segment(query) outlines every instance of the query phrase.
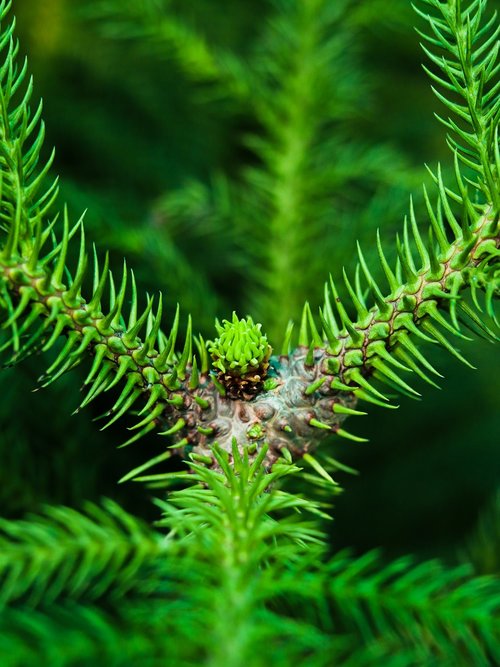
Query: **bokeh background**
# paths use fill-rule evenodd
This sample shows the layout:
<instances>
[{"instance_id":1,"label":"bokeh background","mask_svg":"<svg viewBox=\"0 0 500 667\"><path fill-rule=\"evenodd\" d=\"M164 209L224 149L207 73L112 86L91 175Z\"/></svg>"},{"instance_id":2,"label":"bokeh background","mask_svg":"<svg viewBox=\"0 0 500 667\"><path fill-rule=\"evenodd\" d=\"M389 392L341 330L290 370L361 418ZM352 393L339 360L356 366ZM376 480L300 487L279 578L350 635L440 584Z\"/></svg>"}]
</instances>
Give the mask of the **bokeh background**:
<instances>
[{"instance_id":1,"label":"bokeh background","mask_svg":"<svg viewBox=\"0 0 500 667\"><path fill-rule=\"evenodd\" d=\"M375 231L380 227L389 255L412 193L420 218L424 218L421 183L431 183L423 163L452 168L443 130L432 114L439 109L421 65L423 57L413 25L418 22L409 2L378 0L296 3L265 0L189 0L13 0L22 52L28 56L37 96L43 97L48 147L57 147L53 173L60 175L61 201L67 202L74 220L85 210L88 239L102 251L109 249L116 270L125 256L136 274L141 292L164 292L168 322L178 301L185 317L191 311L196 329L210 339L215 316L230 317L232 310L257 317L277 348L288 318L298 319L305 298L317 307L325 278L355 264L356 239L373 258ZM370 438L370 444L329 443L336 458L359 471L358 476L340 475L344 493L336 499L331 534L333 548L349 546L360 552L380 545L388 555L408 553L456 559L471 543L479 568L498 568L500 509L495 501L500 473L498 400L500 365L493 345L476 340L459 345L477 371L436 350L429 354L445 376L443 391L420 385L423 401L401 398L399 411L369 409L369 416L351 422L350 430ZM126 438L123 424L101 433L98 418L110 405L105 399L75 415L85 369L72 371L49 388L33 392L48 360L36 357L0 372L0 502L3 516L20 516L50 502L80 507L83 500L109 496L148 520L157 518L148 489L133 483L117 485L120 476L158 452L164 442L153 436L122 450L115 449ZM302 140L309 148L294 162ZM486 516L479 532L475 529L480 515Z\"/></svg>"}]
</instances>

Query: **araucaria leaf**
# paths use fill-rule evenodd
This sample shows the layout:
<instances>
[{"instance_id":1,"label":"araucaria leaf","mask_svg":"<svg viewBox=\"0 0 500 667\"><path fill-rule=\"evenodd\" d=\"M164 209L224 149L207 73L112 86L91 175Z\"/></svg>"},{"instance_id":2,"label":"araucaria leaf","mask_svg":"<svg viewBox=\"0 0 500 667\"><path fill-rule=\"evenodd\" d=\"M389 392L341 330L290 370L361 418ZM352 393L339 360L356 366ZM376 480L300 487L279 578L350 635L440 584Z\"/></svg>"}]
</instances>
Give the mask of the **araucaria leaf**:
<instances>
[{"instance_id":1,"label":"araucaria leaf","mask_svg":"<svg viewBox=\"0 0 500 667\"><path fill-rule=\"evenodd\" d=\"M358 264L328 277L319 314L308 300L294 329L294 308L308 296L302 280L305 271L316 281L318 266L308 263L311 246L327 241L330 184L334 181L349 191L349 157L360 151L359 171L377 170L377 156L349 146L340 130L336 141L327 139L333 124L342 125L358 103L361 86L347 52L351 35L343 20L359 21L362 4L345 0L280 0L249 62L211 45L164 0L126 0L118 3L129 20L123 33L169 45L183 73L253 108L255 122L248 143L254 163L231 188L234 219L257 314L270 315L270 333L250 315L217 321L212 341L196 334L190 314L182 322L179 305L164 329L168 301L159 293L142 295L127 261L117 270L110 256L88 251L83 217L73 221L68 206L54 214L58 181L47 179L54 155L43 161L44 128L40 104L32 106L33 85L15 39L10 0L0 0L0 351L12 367L34 352L53 354L38 382L44 388L89 359L80 409L109 392L113 396L102 430L129 416L135 417L123 446L159 433L160 451L123 474L120 483L143 482L163 496L154 500L163 515L151 529L114 501L86 504L83 510L50 506L22 518L0 519L0 662L3 667L85 667L89 665L206 667L372 667L486 667L500 664L500 581L497 575L476 575L469 565L447 567L434 560L387 558L375 551L331 553L324 527L340 489L337 473L355 471L333 458L327 444L332 435L357 444L367 439L345 429L346 418L365 415L361 401L390 408L393 393L420 399L419 380L435 385L442 376L428 357L425 345L438 345L471 367L463 349L473 333L495 342L499 338L494 303L500 292L499 26L486 16L486 0L420 0L416 10L426 27L421 36L434 91L444 110L438 117L447 129L455 177L439 166L430 170L435 190L413 200L391 252L380 231L372 241L377 267L358 243ZM191 206L201 191L195 187L163 200L164 212ZM114 17L117 0L100 0L94 8Z\"/></svg>"}]
</instances>

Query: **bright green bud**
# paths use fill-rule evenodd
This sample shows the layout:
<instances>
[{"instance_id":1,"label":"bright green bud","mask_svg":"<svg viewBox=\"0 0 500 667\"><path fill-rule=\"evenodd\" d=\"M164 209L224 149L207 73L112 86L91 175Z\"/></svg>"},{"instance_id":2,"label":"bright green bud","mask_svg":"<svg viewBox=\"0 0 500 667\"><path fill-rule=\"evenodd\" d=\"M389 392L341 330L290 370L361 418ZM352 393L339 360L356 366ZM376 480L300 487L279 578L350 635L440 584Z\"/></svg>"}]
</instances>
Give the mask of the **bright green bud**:
<instances>
[{"instance_id":1,"label":"bright green bud","mask_svg":"<svg viewBox=\"0 0 500 667\"><path fill-rule=\"evenodd\" d=\"M247 436L251 439L259 439L263 437L264 435L264 430L261 424L257 423L256 423L247 429Z\"/></svg>"},{"instance_id":2,"label":"bright green bud","mask_svg":"<svg viewBox=\"0 0 500 667\"><path fill-rule=\"evenodd\" d=\"M261 333L261 323L255 324L250 316L240 320L234 311L231 321L223 320L222 324L216 322L216 329L219 336L216 340L210 343L208 348L213 360L214 367L223 372L238 376L242 376L255 371L268 361L272 351L265 334Z\"/></svg>"}]
</instances>

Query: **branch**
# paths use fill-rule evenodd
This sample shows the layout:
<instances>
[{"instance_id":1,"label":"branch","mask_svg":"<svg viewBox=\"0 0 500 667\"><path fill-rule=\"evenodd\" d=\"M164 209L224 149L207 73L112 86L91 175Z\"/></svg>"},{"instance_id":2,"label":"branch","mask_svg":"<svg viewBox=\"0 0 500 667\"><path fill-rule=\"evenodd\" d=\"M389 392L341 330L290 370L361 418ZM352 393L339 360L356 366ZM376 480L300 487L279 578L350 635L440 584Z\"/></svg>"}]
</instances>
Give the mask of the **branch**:
<instances>
[{"instance_id":1,"label":"branch","mask_svg":"<svg viewBox=\"0 0 500 667\"><path fill-rule=\"evenodd\" d=\"M205 341L192 336L190 319L181 353L175 352L179 321L177 313L167 336L161 329L162 301L148 297L145 309L140 312L133 274L125 268L117 288L105 260L102 267L94 253L93 286L88 299L83 295L88 260L81 220L72 226L64 213L61 238L55 240L55 219L46 226L47 207L54 197L54 186L38 199L33 197L48 167L35 171L42 145L43 130L28 149L27 140L39 121L38 112L31 120L27 106L31 85L17 107L12 97L20 91L26 69L16 70L11 26L2 32L5 62L0 72L3 93L0 99L4 144L0 205L7 233L0 256L0 303L6 315L3 326L11 332L1 348L13 350L12 363L35 350L48 351L63 334L67 340L41 380L44 387L91 355L94 362L85 382L88 391L80 407L121 383L121 392L108 413L107 427L139 404L139 419L126 445L152 430L175 439L171 448L132 472L137 474L177 452L207 465L216 464L211 447L215 441L231 455L233 441L250 444L254 456L268 443L267 466L282 456L307 457L322 439L332 433L351 439L361 440L343 429L344 418L355 413L358 398L385 406L387 398L372 380L379 380L402 393L418 394L400 375L409 370L433 383L428 374L436 372L414 342L422 340L437 343L464 360L442 330L464 339L459 322L464 320L488 337L495 338L480 310L476 292L484 290L487 311L493 316L493 299L498 290L498 213L492 201L473 203L456 157L457 193L446 187L438 169L438 203L434 209L427 198L431 230L428 244L423 242L412 207L398 250L398 264L391 269L378 240L380 261L391 292L386 296L373 278L361 252L354 286L344 277L356 315L351 317L332 280L326 288L319 331L306 303L296 348L292 350L290 330L281 356L271 357L257 380L260 394L234 394L211 368ZM74 275L66 266L69 243L79 231L79 257ZM499 150L483 153L493 159L489 173L498 175ZM470 286L477 309L473 309L460 296ZM375 305L366 305L366 288L372 291ZM462 207L460 219L452 212L454 202ZM234 356L243 352L230 345L225 352ZM9 7L4 0L0 5L3 20ZM415 246L420 260L417 268L411 245ZM102 305L108 292L108 308ZM467 40L467 30L458 39ZM242 382L249 376L241 370ZM441 313L447 307L449 319ZM124 305L131 300L128 314ZM333 315L332 301L339 317Z\"/></svg>"},{"instance_id":2,"label":"branch","mask_svg":"<svg viewBox=\"0 0 500 667\"><path fill-rule=\"evenodd\" d=\"M159 567L168 552L162 535L146 528L135 518L110 501L104 501L102 507L88 504L84 514L65 507L48 507L42 516L33 516L21 521L0 519L0 577L2 584L0 595L0 607L27 603L32 607L51 604L58 600L69 597L75 602L80 599L91 601L111 597L116 600L145 585L144 578L149 577L146 588L158 582L165 572Z\"/></svg>"}]
</instances>

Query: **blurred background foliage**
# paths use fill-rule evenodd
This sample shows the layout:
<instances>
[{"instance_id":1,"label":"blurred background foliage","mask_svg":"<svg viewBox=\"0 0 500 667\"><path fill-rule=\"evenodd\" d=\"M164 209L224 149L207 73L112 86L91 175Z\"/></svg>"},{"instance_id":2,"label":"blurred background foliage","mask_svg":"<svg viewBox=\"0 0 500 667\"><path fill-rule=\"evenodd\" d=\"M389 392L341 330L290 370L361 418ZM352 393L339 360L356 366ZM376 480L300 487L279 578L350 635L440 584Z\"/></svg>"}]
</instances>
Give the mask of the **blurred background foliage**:
<instances>
[{"instance_id":1,"label":"blurred background foliage","mask_svg":"<svg viewBox=\"0 0 500 667\"><path fill-rule=\"evenodd\" d=\"M57 146L54 172L61 175L61 194L75 219L85 208L88 238L102 250L109 249L115 269L126 256L143 292L163 291L170 319L178 301L204 337L212 337L214 316L228 317L233 309L260 320L277 350L288 319L298 318L305 299L318 306L325 278L355 264L357 239L370 256L378 226L390 246L413 196L421 213L421 183L428 180L423 163L451 165L442 130L432 116L438 105L420 65L423 59L412 27L417 21L408 1L362 0L291 2L284 0L234 0L223 5L213 0L13 0L22 48L28 55L38 94L43 97L48 147ZM424 401L402 399L399 411L371 410L356 432L371 438L368 445L331 444L337 458L361 472L341 479L346 492L337 499L331 537L334 549L348 545L361 552L380 545L390 555L412 551L424 556L472 556L482 569L498 569L500 510L494 499L500 472L498 413L499 368L493 347L476 340L463 348L478 371L473 371L436 352L435 359L445 376L443 392L423 387ZM104 495L121 502L127 510L150 519L156 516L146 490L131 483L117 487L119 477L158 451L154 436L126 450L114 450L124 438L120 428L100 432L96 418L110 406L106 401L73 416L84 371L73 371L47 390L30 393L45 365L38 357L0 374L1 502L4 516L19 516L46 503L80 504ZM469 537L481 512L488 511L475 538Z\"/></svg>"}]
</instances>

